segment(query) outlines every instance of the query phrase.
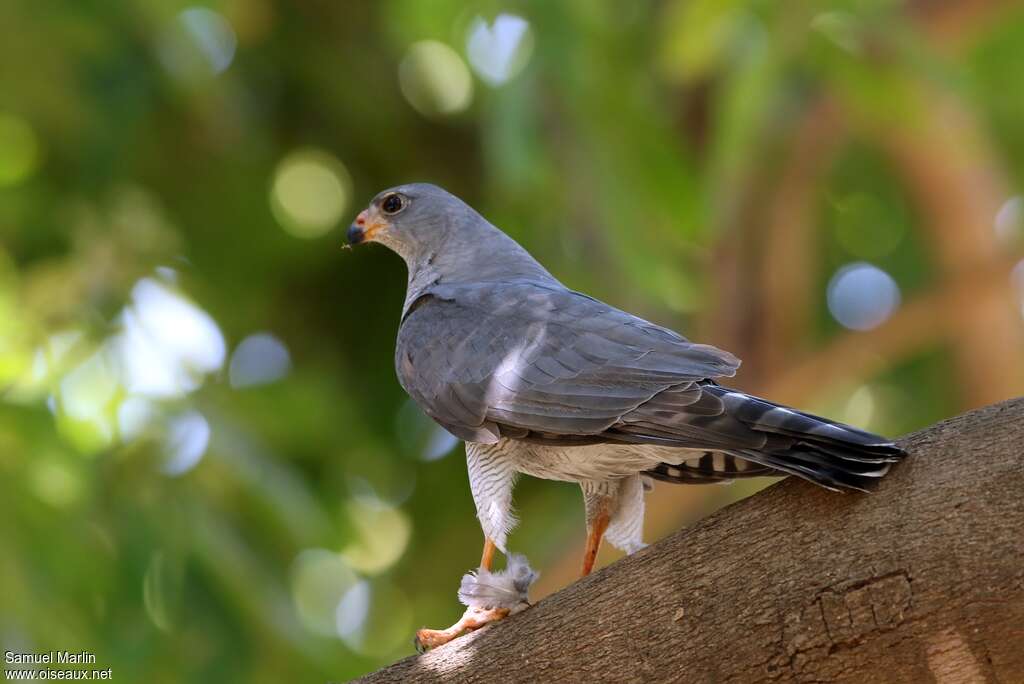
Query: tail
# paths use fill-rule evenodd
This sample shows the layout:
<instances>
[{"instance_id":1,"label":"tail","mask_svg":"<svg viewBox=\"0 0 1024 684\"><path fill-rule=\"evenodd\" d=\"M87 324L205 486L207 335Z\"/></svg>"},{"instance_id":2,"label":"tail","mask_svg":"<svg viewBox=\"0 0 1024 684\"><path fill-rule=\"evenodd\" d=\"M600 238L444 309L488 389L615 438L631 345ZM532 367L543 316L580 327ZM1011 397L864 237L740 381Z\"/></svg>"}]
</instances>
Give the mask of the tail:
<instances>
[{"instance_id":1,"label":"tail","mask_svg":"<svg viewBox=\"0 0 1024 684\"><path fill-rule=\"evenodd\" d=\"M892 464L905 456L906 452L890 440L854 427L793 409L750 395L716 385L709 385L701 389L721 401L723 412L712 420L738 424L761 438L758 445L725 446L711 450L722 456L710 459L709 454L678 464L664 463L646 473L649 477L672 482L712 482L759 475L792 474L830 489L849 489L866 490L870 483L885 475ZM736 459L747 462L738 467Z\"/></svg>"}]
</instances>

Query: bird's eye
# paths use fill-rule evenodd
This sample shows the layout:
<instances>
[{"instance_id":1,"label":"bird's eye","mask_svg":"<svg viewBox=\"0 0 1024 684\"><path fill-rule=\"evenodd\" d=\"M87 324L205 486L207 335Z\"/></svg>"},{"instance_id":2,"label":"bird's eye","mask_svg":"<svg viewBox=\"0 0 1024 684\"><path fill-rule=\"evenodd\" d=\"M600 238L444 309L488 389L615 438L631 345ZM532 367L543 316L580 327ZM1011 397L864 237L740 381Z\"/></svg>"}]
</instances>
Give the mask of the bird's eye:
<instances>
[{"instance_id":1,"label":"bird's eye","mask_svg":"<svg viewBox=\"0 0 1024 684\"><path fill-rule=\"evenodd\" d=\"M405 207L406 203L403 197L398 194L390 194L383 199L381 203L381 208L384 213L389 215L393 215L398 213Z\"/></svg>"}]
</instances>

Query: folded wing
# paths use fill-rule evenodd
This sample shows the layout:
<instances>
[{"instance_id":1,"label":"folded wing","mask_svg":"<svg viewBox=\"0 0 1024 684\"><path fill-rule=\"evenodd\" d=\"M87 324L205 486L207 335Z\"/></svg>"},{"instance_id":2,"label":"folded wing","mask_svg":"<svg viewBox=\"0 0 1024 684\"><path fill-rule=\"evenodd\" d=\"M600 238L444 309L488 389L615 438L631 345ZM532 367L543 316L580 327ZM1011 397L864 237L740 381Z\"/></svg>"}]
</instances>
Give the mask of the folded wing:
<instances>
[{"instance_id":1,"label":"folded wing","mask_svg":"<svg viewBox=\"0 0 1024 684\"><path fill-rule=\"evenodd\" d=\"M395 362L402 385L425 412L461 439L491 444L504 437L563 445L609 442L647 444L728 455L746 462L734 468L732 459L713 471L685 464L663 464L648 473L652 477L675 481L709 481L780 471L806 478L824 486L861 488L887 471L890 463L904 455L901 449L882 437L720 386L714 379L733 375L740 362L731 354L710 346L692 343L675 333L580 294L550 284L524 281L437 287L412 305L400 329Z\"/></svg>"},{"instance_id":2,"label":"folded wing","mask_svg":"<svg viewBox=\"0 0 1024 684\"><path fill-rule=\"evenodd\" d=\"M710 346L692 343L677 334L578 293L547 284L509 283L438 287L412 305L401 326L396 351L396 367L402 385L429 415L457 436L472 441L493 442L502 437L558 439L568 442L596 441L624 415L670 388L677 405L699 401L702 392L696 383L708 377L732 376L740 363L733 355Z\"/></svg>"}]
</instances>

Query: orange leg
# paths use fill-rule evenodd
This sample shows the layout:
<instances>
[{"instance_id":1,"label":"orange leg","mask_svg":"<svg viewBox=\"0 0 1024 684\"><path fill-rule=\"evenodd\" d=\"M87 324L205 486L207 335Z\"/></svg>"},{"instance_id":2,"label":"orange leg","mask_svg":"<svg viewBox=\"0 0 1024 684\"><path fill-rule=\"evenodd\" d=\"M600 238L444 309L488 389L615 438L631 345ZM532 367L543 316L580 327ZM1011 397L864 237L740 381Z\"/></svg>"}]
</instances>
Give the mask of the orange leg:
<instances>
[{"instance_id":1,"label":"orange leg","mask_svg":"<svg viewBox=\"0 0 1024 684\"><path fill-rule=\"evenodd\" d=\"M468 607L461 618L449 628L442 630L422 629L417 631L415 641L416 648L420 652L448 643L465 632L473 631L493 622L500 620L507 616L510 612L508 608L490 609ZM496 548L494 542L486 536L480 566L484 570L491 569Z\"/></svg>"},{"instance_id":2,"label":"orange leg","mask_svg":"<svg viewBox=\"0 0 1024 684\"><path fill-rule=\"evenodd\" d=\"M582 565L581 578L589 575L593 569L600 546L605 532L609 524L610 516L606 507L602 507L594 519L589 527L588 533L588 537Z\"/></svg>"},{"instance_id":3,"label":"orange leg","mask_svg":"<svg viewBox=\"0 0 1024 684\"><path fill-rule=\"evenodd\" d=\"M415 643L416 649L420 652L448 643L464 633L475 630L506 617L510 612L508 608L488 609L469 607L458 621L449 628L442 630L421 629L416 632Z\"/></svg>"},{"instance_id":4,"label":"orange leg","mask_svg":"<svg viewBox=\"0 0 1024 684\"><path fill-rule=\"evenodd\" d=\"M496 547L493 541L489 538L485 536L485 541L480 566L482 569L491 570L494 555Z\"/></svg>"}]
</instances>

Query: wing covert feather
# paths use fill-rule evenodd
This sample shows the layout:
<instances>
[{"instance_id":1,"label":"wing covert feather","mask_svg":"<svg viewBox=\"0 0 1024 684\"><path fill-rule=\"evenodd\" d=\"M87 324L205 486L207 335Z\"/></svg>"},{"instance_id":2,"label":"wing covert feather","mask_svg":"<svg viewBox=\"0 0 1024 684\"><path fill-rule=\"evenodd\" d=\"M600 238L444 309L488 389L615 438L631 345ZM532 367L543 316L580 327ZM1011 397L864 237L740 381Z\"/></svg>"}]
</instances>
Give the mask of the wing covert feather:
<instances>
[{"instance_id":1,"label":"wing covert feather","mask_svg":"<svg viewBox=\"0 0 1024 684\"><path fill-rule=\"evenodd\" d=\"M664 407L701 406L700 379L733 375L740 362L730 354L707 345L695 344L674 333L581 294L546 284L531 282L506 282L436 287L410 309L399 330L395 364L402 385L423 410L457 436L471 441L492 442L504 435L521 435L524 430L571 436L598 435L617 423L621 417L670 388Z\"/></svg>"}]
</instances>

